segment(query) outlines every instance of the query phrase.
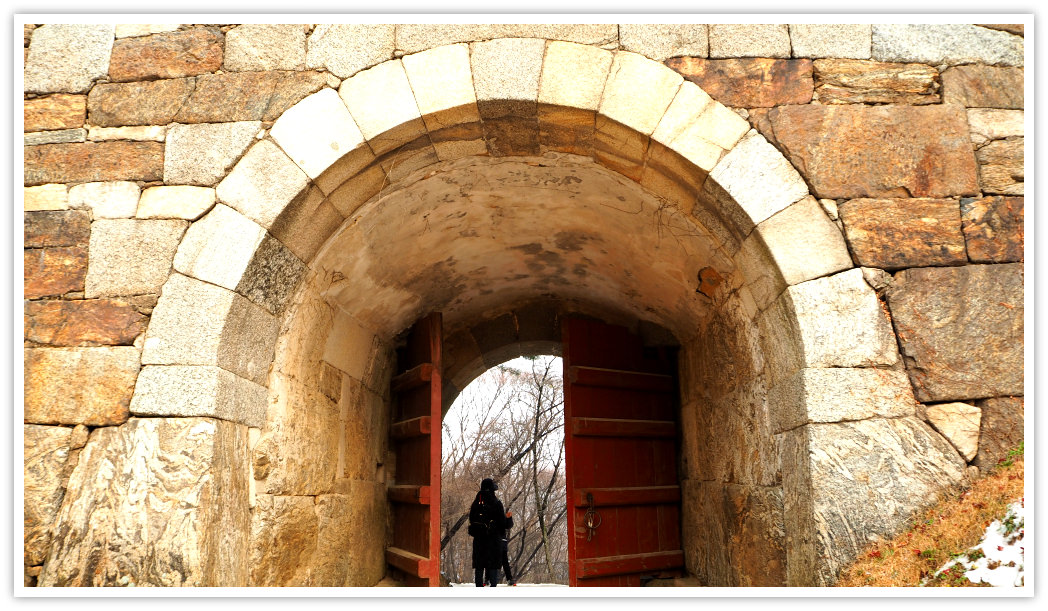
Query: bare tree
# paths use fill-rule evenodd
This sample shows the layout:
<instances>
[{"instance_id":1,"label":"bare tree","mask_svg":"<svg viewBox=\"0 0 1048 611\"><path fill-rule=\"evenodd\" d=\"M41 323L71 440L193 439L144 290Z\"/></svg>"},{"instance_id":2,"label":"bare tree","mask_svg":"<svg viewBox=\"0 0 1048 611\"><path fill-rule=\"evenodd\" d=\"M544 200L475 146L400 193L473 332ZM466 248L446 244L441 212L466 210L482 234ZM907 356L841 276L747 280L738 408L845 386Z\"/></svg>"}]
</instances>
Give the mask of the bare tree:
<instances>
[{"instance_id":1,"label":"bare tree","mask_svg":"<svg viewBox=\"0 0 1048 611\"><path fill-rule=\"evenodd\" d=\"M466 389L443 422L442 503L441 515L442 533L441 548L443 573L452 582L471 581L471 539L461 527L466 523L469 508L484 477L492 477L499 482L501 498L508 511L513 511L515 525L510 534L510 560L517 581L566 583L567 537L565 522L567 508L564 477L563 390L559 359L555 357L537 357L529 360L529 367L521 370L500 366L488 371Z\"/></svg>"}]
</instances>

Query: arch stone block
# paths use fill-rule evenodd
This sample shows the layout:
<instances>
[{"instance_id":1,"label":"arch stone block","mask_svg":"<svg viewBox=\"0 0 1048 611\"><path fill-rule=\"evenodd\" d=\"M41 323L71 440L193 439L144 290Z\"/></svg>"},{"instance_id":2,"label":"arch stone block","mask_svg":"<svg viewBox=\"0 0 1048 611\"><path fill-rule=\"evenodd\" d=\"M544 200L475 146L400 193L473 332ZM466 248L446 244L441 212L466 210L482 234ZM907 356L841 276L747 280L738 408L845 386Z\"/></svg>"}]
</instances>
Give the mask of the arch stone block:
<instances>
[{"instance_id":1,"label":"arch stone block","mask_svg":"<svg viewBox=\"0 0 1048 611\"><path fill-rule=\"evenodd\" d=\"M286 111L274 124L270 132L271 137L311 179L315 179L337 161L347 155L362 157L355 169L360 170L370 159L370 149L365 156L359 154L360 149L365 149L364 138L345 105L337 93L332 89L326 88L302 100Z\"/></svg>"},{"instance_id":2,"label":"arch stone block","mask_svg":"<svg viewBox=\"0 0 1048 611\"><path fill-rule=\"evenodd\" d=\"M474 85L468 44L454 44L403 57L402 62L424 123L438 157L442 160L449 160L468 155L483 154L487 151L480 122L480 117Z\"/></svg>"},{"instance_id":3,"label":"arch stone block","mask_svg":"<svg viewBox=\"0 0 1048 611\"><path fill-rule=\"evenodd\" d=\"M734 203L726 206L725 212L732 222L738 235L745 236L758 224L808 194L807 186L801 177L777 149L755 130L751 130L712 170L703 188L716 201L724 202L725 198L721 193L726 194L728 201Z\"/></svg>"},{"instance_id":4,"label":"arch stone block","mask_svg":"<svg viewBox=\"0 0 1048 611\"><path fill-rule=\"evenodd\" d=\"M257 223L265 229L269 229L292 200L308 186L308 177L273 141L263 140L251 147L246 155L218 185L216 193L219 200L227 204Z\"/></svg>"},{"instance_id":5,"label":"arch stone block","mask_svg":"<svg viewBox=\"0 0 1048 611\"><path fill-rule=\"evenodd\" d=\"M851 268L853 263L841 231L826 215L814 197L807 196L760 223L754 231L765 243L784 282L791 285Z\"/></svg>"},{"instance_id":6,"label":"arch stone block","mask_svg":"<svg viewBox=\"0 0 1048 611\"><path fill-rule=\"evenodd\" d=\"M812 280L788 287L758 318L762 345L769 362L769 382L772 386L803 367L864 367L891 366L898 362L898 348L886 314L872 288L867 285L860 269L852 269L835 275Z\"/></svg>"},{"instance_id":7,"label":"arch stone block","mask_svg":"<svg viewBox=\"0 0 1048 611\"><path fill-rule=\"evenodd\" d=\"M146 333L142 361L144 365L211 365L220 367L258 384L264 385L278 331L278 319L263 308L232 291L174 273L164 286Z\"/></svg>"},{"instance_id":8,"label":"arch stone block","mask_svg":"<svg viewBox=\"0 0 1048 611\"><path fill-rule=\"evenodd\" d=\"M550 41L547 46L538 88L538 116L541 145L561 151L592 156L592 143L595 125L595 115L601 99L614 56L612 52L585 45L555 41Z\"/></svg>"},{"instance_id":9,"label":"arch stone block","mask_svg":"<svg viewBox=\"0 0 1048 611\"><path fill-rule=\"evenodd\" d=\"M374 153L381 156L425 134L425 127L401 60L392 60L360 72L343 82L339 89L339 93Z\"/></svg>"},{"instance_id":10,"label":"arch stone block","mask_svg":"<svg viewBox=\"0 0 1048 611\"><path fill-rule=\"evenodd\" d=\"M216 366L162 366L152 365L144 368L138 377L130 408L132 414L139 416L211 417L259 428L265 423L266 388Z\"/></svg>"}]
</instances>

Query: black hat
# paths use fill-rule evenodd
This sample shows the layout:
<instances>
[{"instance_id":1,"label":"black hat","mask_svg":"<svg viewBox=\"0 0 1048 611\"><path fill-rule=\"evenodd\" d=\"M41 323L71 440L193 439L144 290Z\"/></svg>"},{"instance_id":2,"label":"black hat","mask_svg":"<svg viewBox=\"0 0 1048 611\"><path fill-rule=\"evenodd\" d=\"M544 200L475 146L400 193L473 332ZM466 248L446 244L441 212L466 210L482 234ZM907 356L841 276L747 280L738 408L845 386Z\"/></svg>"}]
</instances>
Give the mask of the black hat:
<instances>
[{"instance_id":1,"label":"black hat","mask_svg":"<svg viewBox=\"0 0 1048 611\"><path fill-rule=\"evenodd\" d=\"M490 478L485 478L481 484L481 490L483 491L487 490L494 491L498 490L497 484Z\"/></svg>"}]
</instances>

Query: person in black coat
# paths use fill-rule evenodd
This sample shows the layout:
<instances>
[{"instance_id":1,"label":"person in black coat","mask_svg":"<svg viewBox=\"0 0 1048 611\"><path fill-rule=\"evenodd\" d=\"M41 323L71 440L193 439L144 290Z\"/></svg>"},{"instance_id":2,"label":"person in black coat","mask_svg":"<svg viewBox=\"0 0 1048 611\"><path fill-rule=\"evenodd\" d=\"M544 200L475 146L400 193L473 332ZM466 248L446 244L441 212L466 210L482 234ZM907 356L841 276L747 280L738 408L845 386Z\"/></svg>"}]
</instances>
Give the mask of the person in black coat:
<instances>
[{"instance_id":1,"label":"person in black coat","mask_svg":"<svg viewBox=\"0 0 1048 611\"><path fill-rule=\"evenodd\" d=\"M485 585L496 586L499 580L499 567L502 558L501 539L505 537L506 525L506 517L503 505L495 495L497 486L492 479L486 478L481 482L481 487L470 509L469 518L470 522L469 533L473 538L472 563L475 573L475 585L480 588Z\"/></svg>"}]
</instances>

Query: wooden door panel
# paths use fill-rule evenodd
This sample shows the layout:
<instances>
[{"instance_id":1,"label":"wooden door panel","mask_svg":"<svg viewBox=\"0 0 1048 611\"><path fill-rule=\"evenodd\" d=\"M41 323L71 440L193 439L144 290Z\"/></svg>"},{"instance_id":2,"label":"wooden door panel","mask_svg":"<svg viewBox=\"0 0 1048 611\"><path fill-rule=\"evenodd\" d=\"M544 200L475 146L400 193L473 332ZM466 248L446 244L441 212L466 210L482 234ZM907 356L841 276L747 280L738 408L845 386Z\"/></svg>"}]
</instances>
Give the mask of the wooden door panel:
<instances>
[{"instance_id":1,"label":"wooden door panel","mask_svg":"<svg viewBox=\"0 0 1048 611\"><path fill-rule=\"evenodd\" d=\"M666 351L646 350L639 339L627 330L595 321L569 317L562 322L565 375L565 438L568 494L572 509L569 513L569 560L570 585L582 586L637 586L648 577L679 574L683 566L680 533L680 488L677 472L677 406L674 355ZM587 528L587 517L600 524L594 529Z\"/></svg>"},{"instance_id":2,"label":"wooden door panel","mask_svg":"<svg viewBox=\"0 0 1048 611\"><path fill-rule=\"evenodd\" d=\"M386 563L402 573L407 585L439 587L440 493L440 450L442 321L440 313L434 313L417 322L408 334L406 345L398 351L398 373L391 382L391 396L395 407L391 428L391 444L395 457L395 478L387 493L390 503L394 527L391 546L386 549Z\"/></svg>"}]
</instances>

